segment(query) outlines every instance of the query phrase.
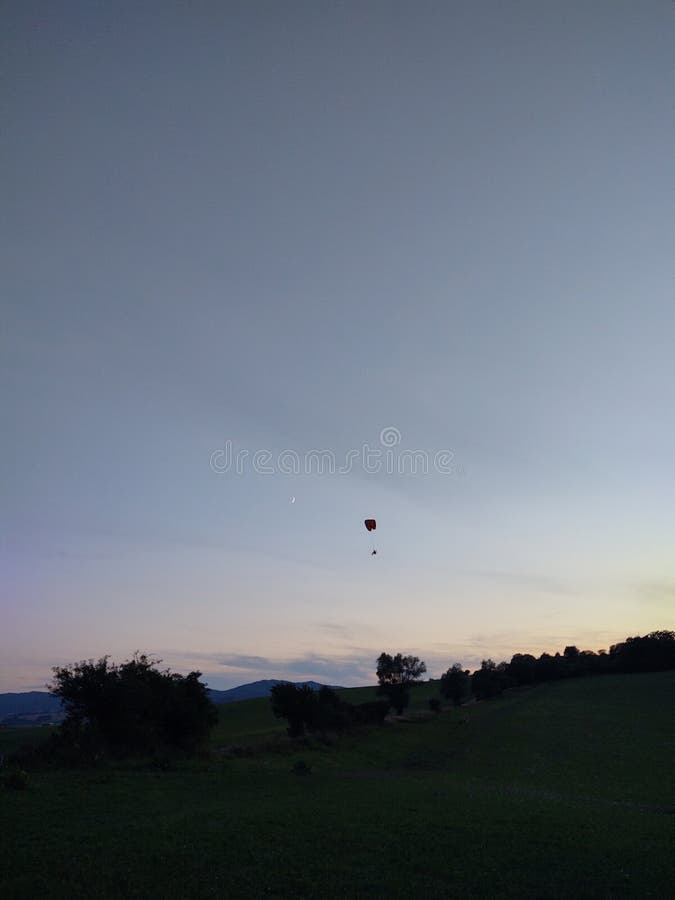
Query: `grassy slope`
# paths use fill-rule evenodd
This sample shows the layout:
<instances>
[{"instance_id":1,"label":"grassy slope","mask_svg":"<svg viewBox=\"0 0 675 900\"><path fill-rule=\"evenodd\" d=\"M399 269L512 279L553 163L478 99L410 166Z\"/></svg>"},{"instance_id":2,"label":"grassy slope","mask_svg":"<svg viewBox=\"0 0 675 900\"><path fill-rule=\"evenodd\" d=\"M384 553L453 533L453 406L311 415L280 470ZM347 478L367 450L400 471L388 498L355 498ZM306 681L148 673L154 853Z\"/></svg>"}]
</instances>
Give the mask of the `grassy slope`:
<instances>
[{"instance_id":1,"label":"grassy slope","mask_svg":"<svg viewBox=\"0 0 675 900\"><path fill-rule=\"evenodd\" d=\"M277 740L285 736L287 723L283 720L275 718L268 698L260 698L225 704L219 707L220 715L218 724L212 735L212 743L215 747L236 745L254 747L262 743ZM438 680L417 686L411 693L410 711L428 710L428 699L433 696L438 696ZM348 702L355 704L377 699L376 687L365 687L341 689L338 693Z\"/></svg>"},{"instance_id":2,"label":"grassy slope","mask_svg":"<svg viewBox=\"0 0 675 900\"><path fill-rule=\"evenodd\" d=\"M195 764L164 773L127 769L101 772L35 773L29 793L0 792L0 879L6 879L3 897L264 897L401 896L449 897L671 897L675 866L671 857L675 836L673 753L675 745L675 673L611 676L553 684L415 722L387 725L366 735L343 738L337 745ZM283 724L270 715L267 701L254 700L223 706L214 745L254 743L283 735ZM301 756L314 768L310 778L291 775L290 764ZM421 708L433 686L423 686L416 697ZM355 689L350 698L360 703L369 689Z\"/></svg>"}]
</instances>

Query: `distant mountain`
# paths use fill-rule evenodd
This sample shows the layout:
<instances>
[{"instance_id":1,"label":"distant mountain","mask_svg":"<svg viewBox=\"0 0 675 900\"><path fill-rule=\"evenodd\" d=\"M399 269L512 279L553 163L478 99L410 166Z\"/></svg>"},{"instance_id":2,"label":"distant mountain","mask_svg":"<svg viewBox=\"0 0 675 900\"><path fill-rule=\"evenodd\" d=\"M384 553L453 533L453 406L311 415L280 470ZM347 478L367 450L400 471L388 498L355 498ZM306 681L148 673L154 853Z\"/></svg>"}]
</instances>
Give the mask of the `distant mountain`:
<instances>
[{"instance_id":1,"label":"distant mountain","mask_svg":"<svg viewBox=\"0 0 675 900\"><path fill-rule=\"evenodd\" d=\"M245 684L231 689L222 691L218 690L209 690L209 694L211 699L215 704L219 704L268 696L273 686L285 682L281 679L268 679ZM298 686L307 686L314 690L318 690L325 685L313 681L307 681L303 682L293 682ZM334 689L338 689L338 686L326 685Z\"/></svg>"},{"instance_id":2,"label":"distant mountain","mask_svg":"<svg viewBox=\"0 0 675 900\"><path fill-rule=\"evenodd\" d=\"M33 724L60 720L63 716L60 699L46 692L34 691L0 694L0 723L13 725L20 724L32 725Z\"/></svg>"},{"instance_id":3,"label":"distant mountain","mask_svg":"<svg viewBox=\"0 0 675 900\"><path fill-rule=\"evenodd\" d=\"M0 724L9 725L32 725L60 721L63 717L61 701L47 692L30 691L28 692L0 694ZM227 690L208 690L209 695L214 704L220 704L268 696L273 686L283 681L278 679L269 679L246 684ZM313 681L296 682L297 685L307 685L313 690L319 690L323 685Z\"/></svg>"}]
</instances>

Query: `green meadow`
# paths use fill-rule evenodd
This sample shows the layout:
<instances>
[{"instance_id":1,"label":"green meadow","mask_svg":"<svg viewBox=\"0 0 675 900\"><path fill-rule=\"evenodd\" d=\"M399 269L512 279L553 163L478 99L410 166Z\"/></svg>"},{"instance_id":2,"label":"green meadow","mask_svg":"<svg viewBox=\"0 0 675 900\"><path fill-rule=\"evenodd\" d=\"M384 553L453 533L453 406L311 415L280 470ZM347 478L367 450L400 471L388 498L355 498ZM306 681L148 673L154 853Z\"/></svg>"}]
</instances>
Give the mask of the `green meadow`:
<instances>
[{"instance_id":1,"label":"green meadow","mask_svg":"<svg viewBox=\"0 0 675 900\"><path fill-rule=\"evenodd\" d=\"M427 699L437 694L437 682L417 687L406 719L331 739L291 743L266 699L222 705L209 752L193 761L112 764L93 769L31 771L27 791L0 790L0 896L4 898L463 897L503 898L668 897L675 895L675 672L581 678L513 691L499 698L430 714ZM44 736L44 729L0 731L0 751ZM373 687L342 691L352 703L373 698ZM301 759L312 771L296 775L292 767Z\"/></svg>"}]
</instances>

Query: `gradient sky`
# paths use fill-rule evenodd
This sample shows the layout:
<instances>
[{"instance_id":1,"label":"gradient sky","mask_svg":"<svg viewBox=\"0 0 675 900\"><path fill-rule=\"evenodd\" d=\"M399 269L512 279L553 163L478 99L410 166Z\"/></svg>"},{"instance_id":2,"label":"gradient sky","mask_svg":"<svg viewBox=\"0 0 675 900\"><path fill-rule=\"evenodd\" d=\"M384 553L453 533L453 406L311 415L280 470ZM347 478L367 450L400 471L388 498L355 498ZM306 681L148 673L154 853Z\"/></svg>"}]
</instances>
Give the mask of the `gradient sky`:
<instances>
[{"instance_id":1,"label":"gradient sky","mask_svg":"<svg viewBox=\"0 0 675 900\"><path fill-rule=\"evenodd\" d=\"M217 689L264 677L311 678L345 685L374 682L374 659L382 650L418 653L435 676L457 660L469 667L518 652L606 647L625 636L675 626L675 7L669 0L588 0L501 2L288 2L38 2L3 3L0 52L3 59L2 394L0 691L42 688L53 666L109 653L119 661L142 648L181 672L197 667ZM209 461L219 448L309 451L376 448L384 427L400 431L399 450L452 451L452 472L307 474L217 473ZM377 517L376 558L362 520Z\"/></svg>"}]
</instances>

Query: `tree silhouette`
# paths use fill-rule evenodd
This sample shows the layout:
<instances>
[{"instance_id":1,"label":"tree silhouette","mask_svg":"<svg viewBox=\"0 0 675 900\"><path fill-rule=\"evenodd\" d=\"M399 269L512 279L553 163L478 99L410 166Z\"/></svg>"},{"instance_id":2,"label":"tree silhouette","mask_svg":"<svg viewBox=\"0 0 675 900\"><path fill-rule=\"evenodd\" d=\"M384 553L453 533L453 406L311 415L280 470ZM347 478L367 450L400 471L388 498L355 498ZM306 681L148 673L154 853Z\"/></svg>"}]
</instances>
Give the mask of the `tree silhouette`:
<instances>
[{"instance_id":1,"label":"tree silhouette","mask_svg":"<svg viewBox=\"0 0 675 900\"><path fill-rule=\"evenodd\" d=\"M129 753L148 753L170 748L192 751L203 741L217 720L217 710L208 697L206 686L198 680L202 673L194 671L185 676L156 668L162 662L137 653L129 660L119 665L110 663L107 655L96 662L89 660L62 667L55 667L53 682L49 688L52 694L61 698L67 715L58 734L61 742L97 755L106 752L122 755Z\"/></svg>"},{"instance_id":2,"label":"tree silhouette","mask_svg":"<svg viewBox=\"0 0 675 900\"><path fill-rule=\"evenodd\" d=\"M464 671L460 663L456 663L441 676L440 691L441 695L447 699L453 702L455 706L461 705L462 700L470 694L470 680L468 671Z\"/></svg>"},{"instance_id":3,"label":"tree silhouette","mask_svg":"<svg viewBox=\"0 0 675 900\"><path fill-rule=\"evenodd\" d=\"M482 661L481 668L473 673L471 680L472 691L478 699L486 699L497 695L502 692L502 685L501 674L493 660L489 659Z\"/></svg>"},{"instance_id":4,"label":"tree silhouette","mask_svg":"<svg viewBox=\"0 0 675 900\"><path fill-rule=\"evenodd\" d=\"M314 691L307 685L298 685L288 682L282 682L273 686L271 690L271 702L274 715L279 718L285 718L288 723L287 731L290 737L298 737L304 734L306 728L311 728L316 718L316 706L317 702Z\"/></svg>"},{"instance_id":5,"label":"tree silhouette","mask_svg":"<svg viewBox=\"0 0 675 900\"><path fill-rule=\"evenodd\" d=\"M383 652L377 659L377 675L379 683L377 693L386 697L390 704L396 711L400 715L409 704L410 697L409 692L411 687L419 683L421 675L426 672L426 664L415 656L403 656L400 652L393 657L389 654Z\"/></svg>"}]
</instances>

